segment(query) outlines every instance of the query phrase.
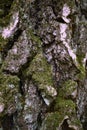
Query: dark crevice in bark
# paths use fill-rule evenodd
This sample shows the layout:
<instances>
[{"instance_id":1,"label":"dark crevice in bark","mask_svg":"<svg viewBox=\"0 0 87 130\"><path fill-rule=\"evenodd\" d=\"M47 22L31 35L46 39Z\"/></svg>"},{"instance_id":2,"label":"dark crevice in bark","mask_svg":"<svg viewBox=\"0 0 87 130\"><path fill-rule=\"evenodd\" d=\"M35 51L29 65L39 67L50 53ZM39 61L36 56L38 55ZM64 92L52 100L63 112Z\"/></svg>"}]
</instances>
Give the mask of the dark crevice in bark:
<instances>
[{"instance_id":1,"label":"dark crevice in bark","mask_svg":"<svg viewBox=\"0 0 87 130\"><path fill-rule=\"evenodd\" d=\"M67 24L63 19L62 17L57 17L56 20L57 22L62 23L66 23Z\"/></svg>"},{"instance_id":2,"label":"dark crevice in bark","mask_svg":"<svg viewBox=\"0 0 87 130\"><path fill-rule=\"evenodd\" d=\"M82 124L83 126L83 130L87 130L87 122L86 122Z\"/></svg>"},{"instance_id":3,"label":"dark crevice in bark","mask_svg":"<svg viewBox=\"0 0 87 130\"><path fill-rule=\"evenodd\" d=\"M78 8L79 6L78 0L75 0L75 4Z\"/></svg>"},{"instance_id":4,"label":"dark crevice in bark","mask_svg":"<svg viewBox=\"0 0 87 130\"><path fill-rule=\"evenodd\" d=\"M55 8L57 4L57 2L53 0L52 1L52 5L51 6L53 10L53 14L54 13L56 17L58 16L55 10Z\"/></svg>"},{"instance_id":5,"label":"dark crevice in bark","mask_svg":"<svg viewBox=\"0 0 87 130\"><path fill-rule=\"evenodd\" d=\"M41 113L39 113L37 118L38 126L36 130L39 130L40 126L41 128L42 121L41 117Z\"/></svg>"},{"instance_id":6,"label":"dark crevice in bark","mask_svg":"<svg viewBox=\"0 0 87 130\"><path fill-rule=\"evenodd\" d=\"M43 42L42 47L44 51L45 54L45 49L47 48L48 49L52 47L55 43L55 40L54 40L50 42L48 43L50 44L45 44L43 39L41 37L41 39Z\"/></svg>"},{"instance_id":7,"label":"dark crevice in bark","mask_svg":"<svg viewBox=\"0 0 87 130\"><path fill-rule=\"evenodd\" d=\"M4 70L3 68L2 72L5 74L9 75L9 74L13 76L17 75L17 73L9 71L10 70Z\"/></svg>"},{"instance_id":8,"label":"dark crevice in bark","mask_svg":"<svg viewBox=\"0 0 87 130\"><path fill-rule=\"evenodd\" d=\"M11 1L8 0L8 3L7 1L5 2L2 0L0 2L0 9L3 9L4 11L5 12L1 15L0 13L0 18L2 18L9 14L9 11L14 0L9 0Z\"/></svg>"},{"instance_id":9,"label":"dark crevice in bark","mask_svg":"<svg viewBox=\"0 0 87 130\"><path fill-rule=\"evenodd\" d=\"M18 76L20 80L19 89L20 92L22 96L24 96L24 92L25 92L23 87L25 82L24 78L22 74L21 74Z\"/></svg>"},{"instance_id":10,"label":"dark crevice in bark","mask_svg":"<svg viewBox=\"0 0 87 130\"><path fill-rule=\"evenodd\" d=\"M12 130L14 126L14 125L13 121L14 123L13 119L13 115L5 115L3 119L1 125L2 123L3 130Z\"/></svg>"}]
</instances>

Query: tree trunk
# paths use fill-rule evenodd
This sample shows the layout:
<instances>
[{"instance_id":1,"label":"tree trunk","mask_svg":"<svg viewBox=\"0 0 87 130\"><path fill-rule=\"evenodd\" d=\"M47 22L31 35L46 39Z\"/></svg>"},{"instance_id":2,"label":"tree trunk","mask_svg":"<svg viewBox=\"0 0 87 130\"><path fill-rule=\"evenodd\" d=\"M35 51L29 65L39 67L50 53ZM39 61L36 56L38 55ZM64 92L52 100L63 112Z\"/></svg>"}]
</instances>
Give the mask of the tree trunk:
<instances>
[{"instance_id":1,"label":"tree trunk","mask_svg":"<svg viewBox=\"0 0 87 130\"><path fill-rule=\"evenodd\" d=\"M1 0L0 3L0 130L63 130L87 130L87 99L86 95L87 89L87 36L86 38L87 30L87 4L86 0L40 0L4 0L6 1Z\"/></svg>"}]
</instances>

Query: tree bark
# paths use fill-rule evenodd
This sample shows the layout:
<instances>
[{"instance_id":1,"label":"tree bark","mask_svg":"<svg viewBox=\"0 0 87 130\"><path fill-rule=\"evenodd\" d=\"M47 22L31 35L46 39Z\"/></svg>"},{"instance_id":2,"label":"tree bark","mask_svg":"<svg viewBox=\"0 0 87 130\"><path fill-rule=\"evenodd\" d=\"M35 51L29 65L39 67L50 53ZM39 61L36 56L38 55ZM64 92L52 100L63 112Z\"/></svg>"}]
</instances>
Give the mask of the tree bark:
<instances>
[{"instance_id":1,"label":"tree bark","mask_svg":"<svg viewBox=\"0 0 87 130\"><path fill-rule=\"evenodd\" d=\"M1 0L0 5L0 129L3 130L66 130L87 130L87 111L86 113L87 105L87 100L86 96L87 86L87 36L86 38L87 30L87 4L86 0L41 0L43 1L35 0L6 0L5 2Z\"/></svg>"}]
</instances>

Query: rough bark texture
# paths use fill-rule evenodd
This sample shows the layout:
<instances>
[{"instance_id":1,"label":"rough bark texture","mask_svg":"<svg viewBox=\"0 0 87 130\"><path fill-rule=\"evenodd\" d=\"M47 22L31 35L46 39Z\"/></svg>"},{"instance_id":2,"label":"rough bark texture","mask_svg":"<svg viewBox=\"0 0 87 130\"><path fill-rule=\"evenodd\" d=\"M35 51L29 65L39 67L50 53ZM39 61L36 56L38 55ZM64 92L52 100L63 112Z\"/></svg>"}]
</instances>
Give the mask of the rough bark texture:
<instances>
[{"instance_id":1,"label":"rough bark texture","mask_svg":"<svg viewBox=\"0 0 87 130\"><path fill-rule=\"evenodd\" d=\"M0 130L87 130L87 35L87 0L23 0L0 0Z\"/></svg>"}]
</instances>

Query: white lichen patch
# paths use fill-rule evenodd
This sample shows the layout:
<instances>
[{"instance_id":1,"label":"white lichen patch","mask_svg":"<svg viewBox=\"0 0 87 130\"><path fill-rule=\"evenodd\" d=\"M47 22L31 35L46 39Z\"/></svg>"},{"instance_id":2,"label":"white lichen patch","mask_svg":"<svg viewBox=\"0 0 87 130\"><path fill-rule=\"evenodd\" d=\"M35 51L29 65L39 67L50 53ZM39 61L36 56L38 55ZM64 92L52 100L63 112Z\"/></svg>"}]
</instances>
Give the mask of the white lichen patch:
<instances>
[{"instance_id":1,"label":"white lichen patch","mask_svg":"<svg viewBox=\"0 0 87 130\"><path fill-rule=\"evenodd\" d=\"M57 93L56 89L51 86L47 86L47 84L44 89L45 90L42 90L41 94L43 98L43 99L47 106L49 106L53 99L54 98L56 98L54 97L58 94Z\"/></svg>"},{"instance_id":2,"label":"white lichen patch","mask_svg":"<svg viewBox=\"0 0 87 130\"><path fill-rule=\"evenodd\" d=\"M32 103L28 98L27 96L25 100L25 105L24 109L26 110L27 108L32 106Z\"/></svg>"},{"instance_id":3,"label":"white lichen patch","mask_svg":"<svg viewBox=\"0 0 87 130\"><path fill-rule=\"evenodd\" d=\"M9 86L8 84L9 88L13 89L14 87L15 89L15 85L13 84L9 84Z\"/></svg>"},{"instance_id":4,"label":"white lichen patch","mask_svg":"<svg viewBox=\"0 0 87 130\"><path fill-rule=\"evenodd\" d=\"M11 22L9 26L3 29L2 33L2 37L5 39L11 37L9 36L14 35L12 34L16 31L19 20L19 13L17 11L12 17L12 18Z\"/></svg>"},{"instance_id":5,"label":"white lichen patch","mask_svg":"<svg viewBox=\"0 0 87 130\"><path fill-rule=\"evenodd\" d=\"M50 101L46 98L43 98L45 103L46 103L47 107L48 106L50 105Z\"/></svg>"},{"instance_id":6,"label":"white lichen patch","mask_svg":"<svg viewBox=\"0 0 87 130\"><path fill-rule=\"evenodd\" d=\"M0 113L2 113L4 109L5 105L2 103L0 103Z\"/></svg>"},{"instance_id":7,"label":"white lichen patch","mask_svg":"<svg viewBox=\"0 0 87 130\"><path fill-rule=\"evenodd\" d=\"M70 22L70 19L66 17L70 14L70 9L67 4L64 4L62 12L62 17L65 22L68 23Z\"/></svg>"},{"instance_id":8,"label":"white lichen patch","mask_svg":"<svg viewBox=\"0 0 87 130\"><path fill-rule=\"evenodd\" d=\"M60 37L61 41L65 41L67 36L66 29L67 31L68 25L66 24L62 24L61 22L60 27Z\"/></svg>"},{"instance_id":9,"label":"white lichen patch","mask_svg":"<svg viewBox=\"0 0 87 130\"><path fill-rule=\"evenodd\" d=\"M67 42L64 42L64 46L65 45L67 49L69 54L73 61L77 62L76 59L76 55L71 48ZM77 64L77 63L76 62L76 64Z\"/></svg>"},{"instance_id":10,"label":"white lichen patch","mask_svg":"<svg viewBox=\"0 0 87 130\"><path fill-rule=\"evenodd\" d=\"M12 48L13 54L17 54L18 51L17 46L14 46L13 50Z\"/></svg>"},{"instance_id":11,"label":"white lichen patch","mask_svg":"<svg viewBox=\"0 0 87 130\"><path fill-rule=\"evenodd\" d=\"M47 92L53 97L57 95L57 91L55 90L56 89L51 86L46 86Z\"/></svg>"},{"instance_id":12,"label":"white lichen patch","mask_svg":"<svg viewBox=\"0 0 87 130\"><path fill-rule=\"evenodd\" d=\"M32 123L33 121L33 115L31 114L26 114L24 118L24 119L26 122L27 123Z\"/></svg>"},{"instance_id":13,"label":"white lichen patch","mask_svg":"<svg viewBox=\"0 0 87 130\"><path fill-rule=\"evenodd\" d=\"M60 39L66 48L70 57L72 58L73 62L77 67L78 68L79 68L79 64L77 60L77 57L75 53L76 51L75 50L71 48L70 43L71 38L69 36L69 31L68 33L69 28L68 30L69 26L68 23L70 23L70 19L67 18L67 17L70 13L71 12L70 9L67 4L64 4L62 12L62 17L63 19L66 23L63 24L62 22L60 25ZM85 57L84 61L84 63L86 59ZM69 38L68 39L68 37L69 37Z\"/></svg>"},{"instance_id":14,"label":"white lichen patch","mask_svg":"<svg viewBox=\"0 0 87 130\"><path fill-rule=\"evenodd\" d=\"M62 14L65 18L66 17L70 14L70 9L67 4L64 4L62 12Z\"/></svg>"},{"instance_id":15,"label":"white lichen patch","mask_svg":"<svg viewBox=\"0 0 87 130\"><path fill-rule=\"evenodd\" d=\"M49 98L48 100L45 96L45 94L42 94L43 99L46 105L49 106L51 102Z\"/></svg>"},{"instance_id":16,"label":"white lichen patch","mask_svg":"<svg viewBox=\"0 0 87 130\"><path fill-rule=\"evenodd\" d=\"M62 24L61 22L60 27L60 39L63 43L65 47L66 47L69 54L76 66L78 65L77 61L76 58L77 60L76 55L70 46L69 43L70 40L68 39L67 41L67 33L68 25L66 24Z\"/></svg>"}]
</instances>

